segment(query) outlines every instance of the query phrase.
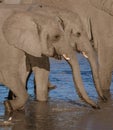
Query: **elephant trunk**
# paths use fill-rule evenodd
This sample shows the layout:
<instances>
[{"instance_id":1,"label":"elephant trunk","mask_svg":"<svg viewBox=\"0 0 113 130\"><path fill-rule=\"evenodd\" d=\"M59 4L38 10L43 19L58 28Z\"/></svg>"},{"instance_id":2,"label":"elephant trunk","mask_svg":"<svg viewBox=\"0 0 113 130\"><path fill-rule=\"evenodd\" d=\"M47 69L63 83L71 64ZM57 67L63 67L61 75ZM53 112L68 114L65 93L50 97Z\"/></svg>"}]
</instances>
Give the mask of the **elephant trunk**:
<instances>
[{"instance_id":1,"label":"elephant trunk","mask_svg":"<svg viewBox=\"0 0 113 130\"><path fill-rule=\"evenodd\" d=\"M79 65L77 59L77 58L74 51L72 52L74 53L70 53L72 54L67 56L70 58L68 58L64 56L64 57L68 62L70 65L72 69L73 75L73 79L78 93L80 98L81 98L86 102L92 106L94 108L99 108L99 106L90 99L87 94L84 88L84 87L81 77Z\"/></svg>"},{"instance_id":2,"label":"elephant trunk","mask_svg":"<svg viewBox=\"0 0 113 130\"><path fill-rule=\"evenodd\" d=\"M99 79L99 68L97 67L99 67L95 53L93 49L93 47L91 51L90 49L91 53L88 53L91 55L88 55L88 60L90 64L92 71L93 78L94 82L94 85L98 93L98 94L103 101L106 101L106 97L104 96L102 91L101 86Z\"/></svg>"}]
</instances>

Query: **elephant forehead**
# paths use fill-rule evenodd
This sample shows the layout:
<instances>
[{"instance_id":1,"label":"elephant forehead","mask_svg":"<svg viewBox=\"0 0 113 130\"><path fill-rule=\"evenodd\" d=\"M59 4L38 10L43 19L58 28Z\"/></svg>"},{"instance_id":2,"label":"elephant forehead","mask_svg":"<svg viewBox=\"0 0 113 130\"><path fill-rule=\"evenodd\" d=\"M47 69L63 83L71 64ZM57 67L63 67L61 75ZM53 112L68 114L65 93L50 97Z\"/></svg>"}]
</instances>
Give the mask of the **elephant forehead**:
<instances>
[{"instance_id":1,"label":"elephant forehead","mask_svg":"<svg viewBox=\"0 0 113 130\"><path fill-rule=\"evenodd\" d=\"M46 27L44 28L48 30L47 31L54 35L55 34L63 34L64 33L60 27L57 22L51 21L53 22L45 25Z\"/></svg>"}]
</instances>

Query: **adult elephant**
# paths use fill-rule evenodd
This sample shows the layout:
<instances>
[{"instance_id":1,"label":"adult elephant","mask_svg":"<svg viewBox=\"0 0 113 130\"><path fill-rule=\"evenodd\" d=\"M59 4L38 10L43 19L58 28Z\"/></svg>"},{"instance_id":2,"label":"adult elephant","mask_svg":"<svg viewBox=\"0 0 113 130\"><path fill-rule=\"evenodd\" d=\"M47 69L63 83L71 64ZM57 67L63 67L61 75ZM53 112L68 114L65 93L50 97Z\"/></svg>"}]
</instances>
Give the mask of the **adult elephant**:
<instances>
[{"instance_id":1,"label":"adult elephant","mask_svg":"<svg viewBox=\"0 0 113 130\"><path fill-rule=\"evenodd\" d=\"M10 10L5 9L1 9L0 13L1 21L0 28L1 26L0 33L0 58L1 62L0 67L0 82L4 84L9 87L10 90L15 94L16 98L12 100L5 101L6 109L7 107L8 111L19 109L24 105L28 97L25 87L26 85L26 80L29 72L29 68L27 68L26 63L26 53L27 53L35 57L42 58L42 55L55 57L53 56L58 55L59 55L64 57L69 63L70 64L73 71L73 75L74 81L76 84L77 89L81 97L94 108L98 108L98 105L93 102L88 96L83 86L80 75L79 66L76 60L75 53L73 49L67 41L65 37L64 36L64 30L62 20L58 18L53 19L53 18L38 14L38 13L34 14L29 12L24 12L14 13ZM45 99L42 100L47 100L48 90L47 85L45 88L41 89L43 92L43 96ZM86 41L89 45L89 41L86 36ZM44 82L48 82L48 79L43 79L47 81ZM77 31L77 35L78 37L78 33ZM48 69L47 72L48 74Z\"/></svg>"},{"instance_id":2,"label":"adult elephant","mask_svg":"<svg viewBox=\"0 0 113 130\"><path fill-rule=\"evenodd\" d=\"M105 12L98 9L93 6L90 0L69 0L42 0L37 0L35 1L39 4L50 5L56 7L62 8L70 10L79 14L86 28L89 38L92 42L92 45L95 49L97 53L99 65L99 77L101 84L103 90L109 90L110 88L112 74L113 62L113 57L111 57L112 53L112 38L113 28L111 28L113 23L113 18ZM105 54L106 50L107 52L105 56ZM108 60L109 59L111 60Z\"/></svg>"}]
</instances>

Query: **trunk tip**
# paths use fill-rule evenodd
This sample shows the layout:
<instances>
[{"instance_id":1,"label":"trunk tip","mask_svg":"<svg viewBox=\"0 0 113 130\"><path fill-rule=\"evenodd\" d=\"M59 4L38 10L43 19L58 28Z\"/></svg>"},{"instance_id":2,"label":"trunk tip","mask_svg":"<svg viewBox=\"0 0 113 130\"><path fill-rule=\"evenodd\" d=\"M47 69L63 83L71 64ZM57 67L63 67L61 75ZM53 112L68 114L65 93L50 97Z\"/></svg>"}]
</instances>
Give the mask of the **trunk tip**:
<instances>
[{"instance_id":1,"label":"trunk tip","mask_svg":"<svg viewBox=\"0 0 113 130\"><path fill-rule=\"evenodd\" d=\"M93 105L92 108L95 109L101 110L99 109L101 109L99 105L95 104L97 105Z\"/></svg>"},{"instance_id":2,"label":"trunk tip","mask_svg":"<svg viewBox=\"0 0 113 130\"><path fill-rule=\"evenodd\" d=\"M101 99L103 102L107 102L108 99L104 96L102 96Z\"/></svg>"}]
</instances>

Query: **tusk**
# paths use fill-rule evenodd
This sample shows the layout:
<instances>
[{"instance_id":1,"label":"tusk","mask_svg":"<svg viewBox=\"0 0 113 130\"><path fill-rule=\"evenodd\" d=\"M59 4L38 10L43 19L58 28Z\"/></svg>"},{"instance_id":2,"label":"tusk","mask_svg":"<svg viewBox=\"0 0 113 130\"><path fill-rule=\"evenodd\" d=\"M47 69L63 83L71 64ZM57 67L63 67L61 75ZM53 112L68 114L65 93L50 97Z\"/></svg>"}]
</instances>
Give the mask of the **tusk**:
<instances>
[{"instance_id":1,"label":"tusk","mask_svg":"<svg viewBox=\"0 0 113 130\"><path fill-rule=\"evenodd\" d=\"M71 59L67 56L65 55L67 54L63 54L63 57L68 61Z\"/></svg>"},{"instance_id":2,"label":"tusk","mask_svg":"<svg viewBox=\"0 0 113 130\"><path fill-rule=\"evenodd\" d=\"M89 58L88 57L85 52L82 52L82 53L85 58Z\"/></svg>"}]
</instances>

